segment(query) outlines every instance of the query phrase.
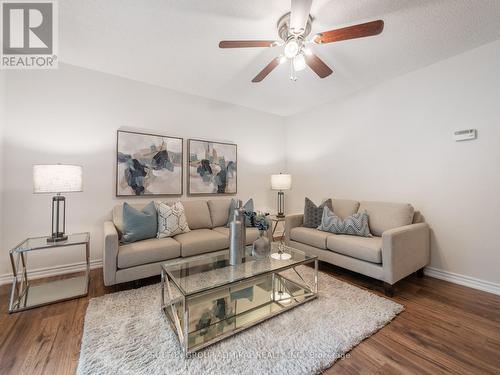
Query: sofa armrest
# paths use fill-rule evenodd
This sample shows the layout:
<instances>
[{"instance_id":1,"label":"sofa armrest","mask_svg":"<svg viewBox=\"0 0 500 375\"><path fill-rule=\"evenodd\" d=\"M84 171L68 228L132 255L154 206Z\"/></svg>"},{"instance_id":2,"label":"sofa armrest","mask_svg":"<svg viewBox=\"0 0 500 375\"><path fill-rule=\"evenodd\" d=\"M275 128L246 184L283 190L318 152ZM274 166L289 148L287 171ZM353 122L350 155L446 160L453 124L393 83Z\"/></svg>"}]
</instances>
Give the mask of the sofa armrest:
<instances>
[{"instance_id":1,"label":"sofa armrest","mask_svg":"<svg viewBox=\"0 0 500 375\"><path fill-rule=\"evenodd\" d=\"M384 271L384 281L392 285L401 279L422 268L428 264L430 260L430 230L427 223L416 223L388 230L382 233L382 263Z\"/></svg>"},{"instance_id":2,"label":"sofa armrest","mask_svg":"<svg viewBox=\"0 0 500 375\"><path fill-rule=\"evenodd\" d=\"M287 215L285 219L285 242L288 246L290 242L290 232L293 228L302 226L303 224L303 214L293 214L291 215Z\"/></svg>"},{"instance_id":3,"label":"sofa armrest","mask_svg":"<svg viewBox=\"0 0 500 375\"><path fill-rule=\"evenodd\" d=\"M117 260L119 244L118 233L114 224L110 221L106 221L104 224L104 233L103 256L103 268L104 284L107 286L114 285L116 282Z\"/></svg>"}]
</instances>

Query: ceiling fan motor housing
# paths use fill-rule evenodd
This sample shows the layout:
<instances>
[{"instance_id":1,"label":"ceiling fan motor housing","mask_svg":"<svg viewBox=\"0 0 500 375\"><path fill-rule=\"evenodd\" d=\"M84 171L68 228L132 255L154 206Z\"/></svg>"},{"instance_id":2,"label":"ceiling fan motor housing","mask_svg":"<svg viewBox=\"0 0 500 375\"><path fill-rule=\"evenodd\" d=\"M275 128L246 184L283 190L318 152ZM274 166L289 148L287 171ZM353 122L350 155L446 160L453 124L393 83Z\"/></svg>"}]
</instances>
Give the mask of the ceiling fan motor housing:
<instances>
[{"instance_id":1,"label":"ceiling fan motor housing","mask_svg":"<svg viewBox=\"0 0 500 375\"><path fill-rule=\"evenodd\" d=\"M305 29L299 33L294 33L290 28L290 17L291 13L289 12L281 17L278 21L277 25L278 33L279 37L285 42L291 38L300 38L304 39L311 33L311 29L312 18L310 14L306 23Z\"/></svg>"}]
</instances>

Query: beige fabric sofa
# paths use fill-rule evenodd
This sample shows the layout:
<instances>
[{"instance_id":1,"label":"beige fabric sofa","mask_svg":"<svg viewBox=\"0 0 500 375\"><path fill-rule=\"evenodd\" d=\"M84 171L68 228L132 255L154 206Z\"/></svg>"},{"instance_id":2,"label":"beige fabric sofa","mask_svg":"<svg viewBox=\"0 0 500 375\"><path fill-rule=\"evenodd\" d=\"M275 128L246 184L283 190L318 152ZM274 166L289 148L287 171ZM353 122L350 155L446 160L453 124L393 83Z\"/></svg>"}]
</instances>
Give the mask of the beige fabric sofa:
<instances>
[{"instance_id":1,"label":"beige fabric sofa","mask_svg":"<svg viewBox=\"0 0 500 375\"><path fill-rule=\"evenodd\" d=\"M399 203L358 201L342 199L333 199L333 210L337 216L344 218L366 208L369 215L369 224L372 238L343 235L338 235L313 228L303 227L303 214L287 215L285 223L285 240L288 245L317 256L319 260L338 266L384 281L386 294L392 295L393 291L392 285L401 279L417 271L422 275L423 269L430 261L430 231L419 212L415 212L411 205Z\"/></svg>"},{"instance_id":2,"label":"beige fabric sofa","mask_svg":"<svg viewBox=\"0 0 500 375\"><path fill-rule=\"evenodd\" d=\"M188 257L205 253L229 249L229 228L224 227L228 220L231 199L215 199L213 200L194 200L182 201L185 211L188 224L191 231L168 238L158 239L154 238L127 244L121 244L120 239L123 227L123 204L114 206L112 213L112 220L104 222L103 269L105 286L107 286L148 277L160 274L160 264L167 260L180 257ZM257 228L246 228L246 241L248 246L259 237ZM134 208L141 209L151 201L147 200L143 203L131 204ZM271 239L270 229L267 234Z\"/></svg>"}]
</instances>

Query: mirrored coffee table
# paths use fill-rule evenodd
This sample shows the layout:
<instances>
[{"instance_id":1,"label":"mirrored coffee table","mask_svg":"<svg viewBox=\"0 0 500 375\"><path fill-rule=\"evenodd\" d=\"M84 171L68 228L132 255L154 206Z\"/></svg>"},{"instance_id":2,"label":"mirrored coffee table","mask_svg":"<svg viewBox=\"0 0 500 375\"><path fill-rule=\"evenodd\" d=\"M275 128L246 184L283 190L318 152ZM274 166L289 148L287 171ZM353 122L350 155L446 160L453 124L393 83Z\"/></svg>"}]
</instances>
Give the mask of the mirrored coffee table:
<instances>
[{"instance_id":1,"label":"mirrored coffee table","mask_svg":"<svg viewBox=\"0 0 500 375\"><path fill-rule=\"evenodd\" d=\"M161 308L178 337L182 348L186 356L270 318L316 298L318 290L318 259L303 252L274 242L271 253L276 253L279 245L287 256L258 258L252 255L252 246L247 246L246 251L245 262L236 266L229 266L229 252L225 251L165 262L161 268ZM314 277L310 280L305 281L299 266L306 264L314 265Z\"/></svg>"},{"instance_id":2,"label":"mirrored coffee table","mask_svg":"<svg viewBox=\"0 0 500 375\"><path fill-rule=\"evenodd\" d=\"M90 268L90 234L87 232L83 233L69 234L66 241L56 242L47 242L47 237L33 237L25 240L9 251L13 275L12 286L9 307L9 313L17 312L52 303L62 301L87 295L89 282ZM41 283L42 282L33 282L29 279L28 268L28 254L32 253L45 251L49 249L62 249L69 246L80 246L84 251L85 270L77 276L66 277Z\"/></svg>"}]
</instances>

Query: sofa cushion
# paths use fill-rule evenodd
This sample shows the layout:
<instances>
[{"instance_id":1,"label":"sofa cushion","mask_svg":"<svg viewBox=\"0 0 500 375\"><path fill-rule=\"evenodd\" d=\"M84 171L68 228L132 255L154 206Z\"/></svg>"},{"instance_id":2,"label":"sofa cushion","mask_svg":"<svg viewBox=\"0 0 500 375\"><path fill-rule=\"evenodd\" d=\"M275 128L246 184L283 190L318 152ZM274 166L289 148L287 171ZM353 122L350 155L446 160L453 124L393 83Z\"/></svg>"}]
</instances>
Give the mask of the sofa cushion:
<instances>
[{"instance_id":1,"label":"sofa cushion","mask_svg":"<svg viewBox=\"0 0 500 375\"><path fill-rule=\"evenodd\" d=\"M181 244L181 256L184 257L215 251L226 249L229 247L229 237L210 229L197 229L190 232L177 235L173 238Z\"/></svg>"},{"instance_id":2,"label":"sofa cushion","mask_svg":"<svg viewBox=\"0 0 500 375\"><path fill-rule=\"evenodd\" d=\"M188 225L190 229L203 229L212 228L212 223L208 206L207 201L203 200L192 200L188 201L183 201L184 208L187 220Z\"/></svg>"},{"instance_id":3,"label":"sofa cushion","mask_svg":"<svg viewBox=\"0 0 500 375\"><path fill-rule=\"evenodd\" d=\"M382 241L381 237L362 237L346 235L333 235L327 238L327 248L332 251L358 259L377 264L382 263L382 257L381 253Z\"/></svg>"},{"instance_id":4,"label":"sofa cushion","mask_svg":"<svg viewBox=\"0 0 500 375\"><path fill-rule=\"evenodd\" d=\"M247 227L246 230L246 245L249 245L253 243L259 236L259 232L257 228L253 227ZM228 238L229 238L230 229L224 226L225 227L217 227L213 229L215 231L222 234Z\"/></svg>"},{"instance_id":5,"label":"sofa cushion","mask_svg":"<svg viewBox=\"0 0 500 375\"><path fill-rule=\"evenodd\" d=\"M224 226L227 224L229 216L229 208L231 204L231 199L220 199L216 200L209 200L208 203L211 219L213 227L219 227Z\"/></svg>"},{"instance_id":6,"label":"sofa cushion","mask_svg":"<svg viewBox=\"0 0 500 375\"><path fill-rule=\"evenodd\" d=\"M323 209L326 205L330 210L333 210L332 204L332 200L328 199L317 206L310 199L306 197L305 200L304 211L303 226L310 228L317 228L321 223L323 213Z\"/></svg>"},{"instance_id":7,"label":"sofa cushion","mask_svg":"<svg viewBox=\"0 0 500 375\"><path fill-rule=\"evenodd\" d=\"M333 234L327 232L323 232L314 228L299 227L291 228L290 235L290 239L301 243L316 247L322 249L327 249L327 238Z\"/></svg>"},{"instance_id":8,"label":"sofa cushion","mask_svg":"<svg viewBox=\"0 0 500 375\"><path fill-rule=\"evenodd\" d=\"M158 224L157 219L157 213L155 205L153 201L149 202L142 210L138 210L125 202L123 206L123 228L122 243L130 243L156 237Z\"/></svg>"},{"instance_id":9,"label":"sofa cushion","mask_svg":"<svg viewBox=\"0 0 500 375\"><path fill-rule=\"evenodd\" d=\"M379 202L361 201L358 212L362 212L366 210L369 216L369 225L371 233L376 236L381 236L384 231L395 228L411 224L413 220L414 208L409 204L403 203Z\"/></svg>"},{"instance_id":10,"label":"sofa cushion","mask_svg":"<svg viewBox=\"0 0 500 375\"><path fill-rule=\"evenodd\" d=\"M166 238L158 239L154 238L120 246L118 250L118 255L117 264L119 269L132 267L166 260L176 258L180 256L180 244L172 238Z\"/></svg>"},{"instance_id":11,"label":"sofa cushion","mask_svg":"<svg viewBox=\"0 0 500 375\"><path fill-rule=\"evenodd\" d=\"M359 202L354 200L342 199L335 199L335 197L332 201L333 207L333 211L336 215L342 219L344 219L358 212L359 206Z\"/></svg>"}]
</instances>

